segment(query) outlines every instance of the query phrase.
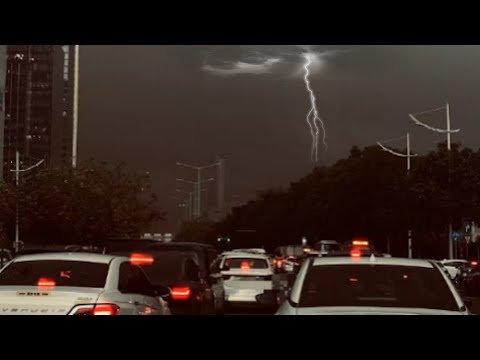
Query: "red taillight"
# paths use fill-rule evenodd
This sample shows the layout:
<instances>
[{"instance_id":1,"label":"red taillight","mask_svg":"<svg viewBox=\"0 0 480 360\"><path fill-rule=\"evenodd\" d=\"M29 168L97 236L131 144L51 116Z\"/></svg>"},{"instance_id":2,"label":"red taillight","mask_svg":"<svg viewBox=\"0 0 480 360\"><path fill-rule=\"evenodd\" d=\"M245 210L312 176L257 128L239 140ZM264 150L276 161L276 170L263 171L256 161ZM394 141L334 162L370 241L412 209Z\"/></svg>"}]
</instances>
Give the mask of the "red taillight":
<instances>
[{"instance_id":1,"label":"red taillight","mask_svg":"<svg viewBox=\"0 0 480 360\"><path fill-rule=\"evenodd\" d=\"M478 262L476 261L472 261L471 264L471 266L477 266L478 264Z\"/></svg>"},{"instance_id":2,"label":"red taillight","mask_svg":"<svg viewBox=\"0 0 480 360\"><path fill-rule=\"evenodd\" d=\"M56 284L54 280L49 278L40 278L37 283L37 287L41 290L49 290L54 288Z\"/></svg>"},{"instance_id":3,"label":"red taillight","mask_svg":"<svg viewBox=\"0 0 480 360\"><path fill-rule=\"evenodd\" d=\"M154 261L154 259L151 255L145 254L137 254L135 253L130 256L130 262L134 265L141 265L139 266L146 265L152 265Z\"/></svg>"},{"instance_id":4,"label":"red taillight","mask_svg":"<svg viewBox=\"0 0 480 360\"><path fill-rule=\"evenodd\" d=\"M171 296L173 300L185 300L189 299L190 295L191 295L191 291L189 287L173 287L171 291Z\"/></svg>"},{"instance_id":5,"label":"red taillight","mask_svg":"<svg viewBox=\"0 0 480 360\"><path fill-rule=\"evenodd\" d=\"M74 314L75 315L110 315L108 316L114 315L118 315L120 309L117 305L113 304L99 304L97 305L83 306L78 309Z\"/></svg>"},{"instance_id":6,"label":"red taillight","mask_svg":"<svg viewBox=\"0 0 480 360\"><path fill-rule=\"evenodd\" d=\"M94 306L93 315L117 315L119 311L120 310L118 306L113 304L102 304Z\"/></svg>"},{"instance_id":7,"label":"red taillight","mask_svg":"<svg viewBox=\"0 0 480 360\"><path fill-rule=\"evenodd\" d=\"M352 244L354 245L352 246L356 246L367 247L369 246L369 242L365 240L354 240Z\"/></svg>"},{"instance_id":8,"label":"red taillight","mask_svg":"<svg viewBox=\"0 0 480 360\"><path fill-rule=\"evenodd\" d=\"M353 249L350 253L351 257L354 258L360 258L362 255L361 250L357 249Z\"/></svg>"},{"instance_id":9,"label":"red taillight","mask_svg":"<svg viewBox=\"0 0 480 360\"><path fill-rule=\"evenodd\" d=\"M249 262L244 261L244 262L241 263L241 268L242 270L246 270L250 269L250 265Z\"/></svg>"}]
</instances>

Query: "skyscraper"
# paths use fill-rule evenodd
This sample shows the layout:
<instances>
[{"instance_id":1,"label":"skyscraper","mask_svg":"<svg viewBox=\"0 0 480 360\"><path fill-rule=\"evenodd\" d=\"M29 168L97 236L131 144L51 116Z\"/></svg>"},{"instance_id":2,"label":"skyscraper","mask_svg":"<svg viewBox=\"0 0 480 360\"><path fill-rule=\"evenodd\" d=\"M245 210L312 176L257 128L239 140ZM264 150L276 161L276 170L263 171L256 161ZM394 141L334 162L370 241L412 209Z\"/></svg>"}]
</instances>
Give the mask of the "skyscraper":
<instances>
[{"instance_id":1,"label":"skyscraper","mask_svg":"<svg viewBox=\"0 0 480 360\"><path fill-rule=\"evenodd\" d=\"M12 174L9 170L15 166L15 154L17 150L20 154L21 161L25 166L43 159L50 166L61 166L62 150L62 122L64 83L64 54L61 45L7 45L7 70L5 100L5 113L3 174L6 180L12 179Z\"/></svg>"},{"instance_id":2,"label":"skyscraper","mask_svg":"<svg viewBox=\"0 0 480 360\"><path fill-rule=\"evenodd\" d=\"M6 45L0 45L0 164L3 164L3 151L2 151L4 140L4 133L3 131L4 127L5 103L4 98L5 90L6 68L7 68ZM3 168L4 167L0 166L0 182L3 178Z\"/></svg>"},{"instance_id":3,"label":"skyscraper","mask_svg":"<svg viewBox=\"0 0 480 360\"><path fill-rule=\"evenodd\" d=\"M72 149L77 146L74 144L76 135L76 119L75 119L77 111L76 106L78 94L76 87L76 83L78 80L76 64L78 60L78 47L74 45L63 45L62 47L64 56L63 69L63 92L62 101L63 105L62 114L62 120L60 125L61 143L60 151L53 155L58 156L54 161L63 166L72 166L72 157L75 156Z\"/></svg>"}]
</instances>

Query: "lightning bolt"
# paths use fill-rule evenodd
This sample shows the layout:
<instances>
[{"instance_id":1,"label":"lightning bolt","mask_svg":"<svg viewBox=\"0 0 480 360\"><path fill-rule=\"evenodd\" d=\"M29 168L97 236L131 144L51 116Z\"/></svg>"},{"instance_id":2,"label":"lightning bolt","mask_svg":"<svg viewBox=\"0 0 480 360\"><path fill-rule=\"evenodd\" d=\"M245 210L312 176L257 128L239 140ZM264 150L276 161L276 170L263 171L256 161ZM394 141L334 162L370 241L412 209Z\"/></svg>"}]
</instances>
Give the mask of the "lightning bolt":
<instances>
[{"instance_id":1,"label":"lightning bolt","mask_svg":"<svg viewBox=\"0 0 480 360\"><path fill-rule=\"evenodd\" d=\"M311 103L311 107L306 117L306 121L309 127L311 134L312 138L312 142L311 159L318 163L318 147L320 132L320 127L322 131L322 142L326 152L328 148L326 140L326 133L325 126L323 120L319 117L318 112L316 105L316 98L312 88L311 87L309 77L310 79L310 66L312 63L312 58L314 55L310 53L304 54L305 59L304 68L305 72L304 79L307 91L309 94Z\"/></svg>"}]
</instances>

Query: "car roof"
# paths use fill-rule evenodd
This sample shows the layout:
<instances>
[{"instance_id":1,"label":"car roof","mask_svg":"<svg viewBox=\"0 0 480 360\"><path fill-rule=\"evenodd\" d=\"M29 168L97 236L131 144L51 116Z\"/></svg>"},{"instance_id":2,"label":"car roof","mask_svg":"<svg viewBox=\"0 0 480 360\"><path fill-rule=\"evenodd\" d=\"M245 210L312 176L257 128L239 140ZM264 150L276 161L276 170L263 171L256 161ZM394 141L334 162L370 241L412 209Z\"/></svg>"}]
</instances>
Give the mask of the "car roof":
<instances>
[{"instance_id":1,"label":"car roof","mask_svg":"<svg viewBox=\"0 0 480 360\"><path fill-rule=\"evenodd\" d=\"M269 256L264 254L253 253L249 252L241 253L243 252L235 252L233 253L231 252L224 255L224 258L242 258L259 259L263 259L268 260L269 258Z\"/></svg>"},{"instance_id":2,"label":"car roof","mask_svg":"<svg viewBox=\"0 0 480 360\"><path fill-rule=\"evenodd\" d=\"M19 256L12 261L16 262L35 261L55 260L74 261L96 263L108 264L115 258L123 258L126 260L130 260L126 257L121 257L109 255L105 255L92 253L44 253L40 254Z\"/></svg>"},{"instance_id":3,"label":"car roof","mask_svg":"<svg viewBox=\"0 0 480 360\"><path fill-rule=\"evenodd\" d=\"M323 257L313 258L312 266L333 265L369 265L373 264L380 265L405 266L415 267L432 268L434 267L432 263L428 260L414 259L398 258L372 257L368 256L366 257L355 258L349 257Z\"/></svg>"},{"instance_id":4,"label":"car roof","mask_svg":"<svg viewBox=\"0 0 480 360\"><path fill-rule=\"evenodd\" d=\"M321 240L315 243L316 244L339 244L339 242L335 240Z\"/></svg>"},{"instance_id":5,"label":"car roof","mask_svg":"<svg viewBox=\"0 0 480 360\"><path fill-rule=\"evenodd\" d=\"M216 249L211 245L199 243L187 242L170 242L168 243L157 243L147 246L148 249L161 248L165 248L179 246L188 246L192 248L203 249Z\"/></svg>"}]
</instances>

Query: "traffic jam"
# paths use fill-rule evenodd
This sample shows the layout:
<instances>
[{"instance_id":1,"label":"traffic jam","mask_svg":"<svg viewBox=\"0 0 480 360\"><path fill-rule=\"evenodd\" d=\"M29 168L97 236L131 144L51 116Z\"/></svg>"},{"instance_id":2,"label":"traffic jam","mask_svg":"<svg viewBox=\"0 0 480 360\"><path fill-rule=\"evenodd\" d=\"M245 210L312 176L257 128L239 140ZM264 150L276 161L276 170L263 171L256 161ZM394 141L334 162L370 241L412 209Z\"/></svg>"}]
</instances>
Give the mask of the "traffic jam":
<instances>
[{"instance_id":1,"label":"traffic jam","mask_svg":"<svg viewBox=\"0 0 480 360\"><path fill-rule=\"evenodd\" d=\"M42 249L23 249L13 259L4 253L5 263L0 272L0 315L208 315L241 314L310 315L471 315L472 297L479 296L480 278L477 261L412 259L398 258L378 252L367 239L357 239L341 244L333 240L322 240L311 247L304 245L279 246L271 255L263 249L236 249L219 253L212 245L179 242L159 243L154 241L125 239L94 247L71 246Z\"/></svg>"}]
</instances>

